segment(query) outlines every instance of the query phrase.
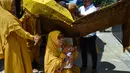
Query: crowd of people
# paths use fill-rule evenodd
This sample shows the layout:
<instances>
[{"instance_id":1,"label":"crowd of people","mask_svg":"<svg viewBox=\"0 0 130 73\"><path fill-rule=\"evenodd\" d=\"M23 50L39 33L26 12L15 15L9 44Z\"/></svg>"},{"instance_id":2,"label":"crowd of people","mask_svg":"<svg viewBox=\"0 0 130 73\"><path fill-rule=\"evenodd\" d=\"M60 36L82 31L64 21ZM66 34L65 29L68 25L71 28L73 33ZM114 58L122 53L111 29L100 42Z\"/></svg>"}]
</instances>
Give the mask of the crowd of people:
<instances>
[{"instance_id":1,"label":"crowd of people","mask_svg":"<svg viewBox=\"0 0 130 73\"><path fill-rule=\"evenodd\" d=\"M53 32L48 33L48 36L44 37L39 36L45 32L40 31L42 30L40 21L39 16L41 16L37 14L33 14L30 12L25 8L23 10L24 12L22 17L17 17L16 12L15 0L0 0L0 48L0 61L1 63L4 59L4 68L2 69L3 73L29 73L38 72L38 67L40 67L40 51L41 45L44 45L45 53L46 54L42 53L44 57L43 61L44 69L43 68L44 73L80 73L82 69L86 69L87 67L87 53L89 49L92 56L92 73L97 73L97 52L95 40L96 40L96 32L90 34L85 36L81 36L79 40L78 38L79 44L77 42L76 47L73 43L74 39L70 37L69 41L65 41L64 38L63 34L65 34L58 30L51 31ZM55 0L55 1L69 10L72 15L73 19L76 20L79 18L87 15L98 10L98 8L94 6L93 1L94 0L78 0L74 3L70 2L72 0ZM79 48L81 49L82 61L82 66L81 68L76 65L73 63L77 56L78 56L78 52L77 49ZM69 44L70 40L72 44Z\"/></svg>"}]
</instances>

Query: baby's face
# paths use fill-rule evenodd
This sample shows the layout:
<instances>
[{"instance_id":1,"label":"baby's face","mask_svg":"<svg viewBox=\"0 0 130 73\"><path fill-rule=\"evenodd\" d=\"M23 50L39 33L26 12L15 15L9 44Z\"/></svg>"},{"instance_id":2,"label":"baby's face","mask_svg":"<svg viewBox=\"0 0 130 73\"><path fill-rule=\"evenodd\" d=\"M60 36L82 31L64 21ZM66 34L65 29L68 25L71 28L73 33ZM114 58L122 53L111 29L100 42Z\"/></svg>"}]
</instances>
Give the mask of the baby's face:
<instances>
[{"instance_id":1,"label":"baby's face","mask_svg":"<svg viewBox=\"0 0 130 73\"><path fill-rule=\"evenodd\" d=\"M68 50L71 52L73 52L75 49L75 47L71 45L70 46Z\"/></svg>"}]
</instances>

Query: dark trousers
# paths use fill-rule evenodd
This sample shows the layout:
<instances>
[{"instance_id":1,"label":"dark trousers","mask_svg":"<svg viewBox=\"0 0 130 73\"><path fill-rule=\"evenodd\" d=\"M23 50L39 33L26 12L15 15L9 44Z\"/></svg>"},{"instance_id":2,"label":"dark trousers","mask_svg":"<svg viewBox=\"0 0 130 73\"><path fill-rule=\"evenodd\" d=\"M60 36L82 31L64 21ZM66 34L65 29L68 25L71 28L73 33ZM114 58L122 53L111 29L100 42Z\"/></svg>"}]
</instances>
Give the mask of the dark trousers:
<instances>
[{"instance_id":1,"label":"dark trousers","mask_svg":"<svg viewBox=\"0 0 130 73\"><path fill-rule=\"evenodd\" d=\"M80 40L80 44L82 59L82 67L87 67L87 58L88 50L89 50L91 55L92 61L92 69L96 69L97 63L97 57L96 44L96 35L95 35L91 37L81 37Z\"/></svg>"},{"instance_id":2,"label":"dark trousers","mask_svg":"<svg viewBox=\"0 0 130 73\"><path fill-rule=\"evenodd\" d=\"M4 69L4 59L0 59L0 71L3 71Z\"/></svg>"}]
</instances>

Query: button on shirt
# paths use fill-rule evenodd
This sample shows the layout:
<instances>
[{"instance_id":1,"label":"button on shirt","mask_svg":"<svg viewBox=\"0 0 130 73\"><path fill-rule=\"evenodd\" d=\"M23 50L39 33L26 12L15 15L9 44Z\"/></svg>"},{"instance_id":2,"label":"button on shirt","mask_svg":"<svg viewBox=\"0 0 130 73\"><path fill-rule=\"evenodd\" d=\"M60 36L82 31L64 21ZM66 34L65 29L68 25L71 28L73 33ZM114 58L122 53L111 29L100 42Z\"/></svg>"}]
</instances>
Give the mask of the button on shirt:
<instances>
[{"instance_id":1,"label":"button on shirt","mask_svg":"<svg viewBox=\"0 0 130 73\"><path fill-rule=\"evenodd\" d=\"M98 10L97 9L93 4L90 5L86 7L82 6L79 8L79 11L82 16L83 15L87 15L92 13ZM83 37L90 37L96 35L96 32L94 32L85 36Z\"/></svg>"}]
</instances>

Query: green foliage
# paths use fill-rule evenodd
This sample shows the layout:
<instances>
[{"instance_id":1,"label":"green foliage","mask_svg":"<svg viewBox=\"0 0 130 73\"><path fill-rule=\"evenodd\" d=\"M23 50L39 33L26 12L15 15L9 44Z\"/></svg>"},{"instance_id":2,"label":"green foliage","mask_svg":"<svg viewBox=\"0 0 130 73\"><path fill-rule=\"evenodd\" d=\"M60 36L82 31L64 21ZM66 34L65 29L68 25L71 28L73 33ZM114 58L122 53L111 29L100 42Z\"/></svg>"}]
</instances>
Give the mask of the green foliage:
<instances>
[{"instance_id":1,"label":"green foliage","mask_svg":"<svg viewBox=\"0 0 130 73\"><path fill-rule=\"evenodd\" d=\"M102 7L110 4L114 2L114 0L94 0L94 2L95 6L100 7Z\"/></svg>"}]
</instances>

